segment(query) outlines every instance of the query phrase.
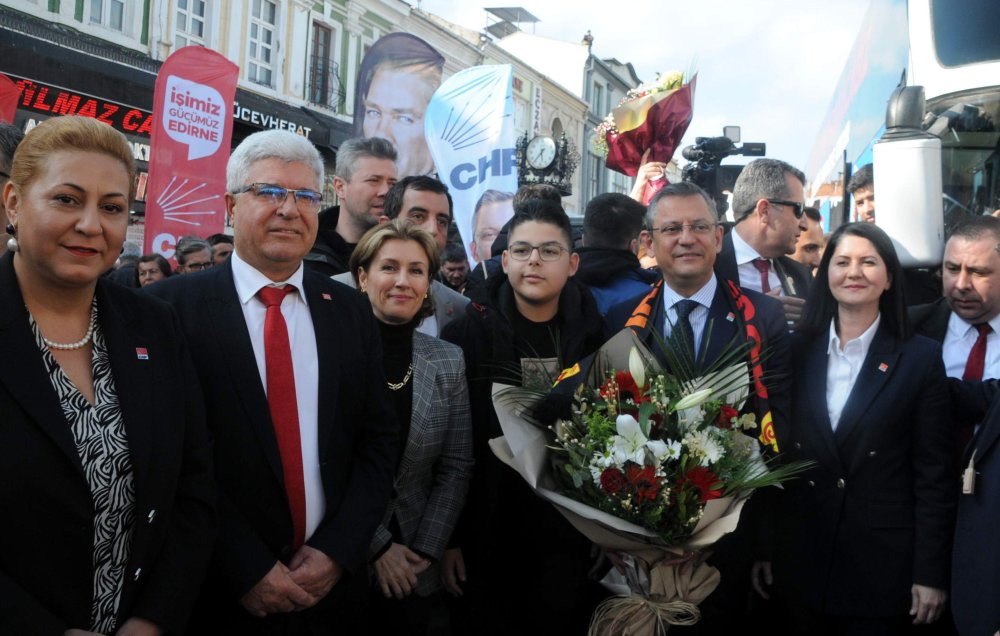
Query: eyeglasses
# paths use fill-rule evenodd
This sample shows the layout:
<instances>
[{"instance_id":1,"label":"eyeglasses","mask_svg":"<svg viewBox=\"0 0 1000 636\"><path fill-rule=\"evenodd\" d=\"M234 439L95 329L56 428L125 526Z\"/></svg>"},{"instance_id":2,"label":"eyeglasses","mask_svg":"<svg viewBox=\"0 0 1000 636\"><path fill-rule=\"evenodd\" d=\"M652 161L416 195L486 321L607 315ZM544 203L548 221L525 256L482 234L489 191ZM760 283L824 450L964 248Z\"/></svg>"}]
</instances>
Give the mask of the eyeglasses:
<instances>
[{"instance_id":1,"label":"eyeglasses","mask_svg":"<svg viewBox=\"0 0 1000 636\"><path fill-rule=\"evenodd\" d=\"M213 266L213 262L195 262L191 263L188 263L183 266L186 271L202 271L207 269Z\"/></svg>"},{"instance_id":2,"label":"eyeglasses","mask_svg":"<svg viewBox=\"0 0 1000 636\"><path fill-rule=\"evenodd\" d=\"M538 250L541 261L555 261L559 259L563 252L569 252L567 248L555 242L551 242L536 246L525 242L516 242L508 246L507 252L513 260L524 261L529 259L534 250Z\"/></svg>"},{"instance_id":3,"label":"eyeglasses","mask_svg":"<svg viewBox=\"0 0 1000 636\"><path fill-rule=\"evenodd\" d=\"M712 232L718 224L701 221L690 224L671 224L656 228L652 231L658 232L667 237L674 238L679 237L683 233L684 229L688 229L692 234L699 235L706 235Z\"/></svg>"},{"instance_id":4,"label":"eyeglasses","mask_svg":"<svg viewBox=\"0 0 1000 636\"><path fill-rule=\"evenodd\" d=\"M307 212L316 211L320 206L323 194L312 190L304 189L297 190L285 188L277 185L264 183L253 183L233 193L238 194L249 192L253 193L256 198L275 207L279 207L284 204L290 192L293 196L297 207L300 211Z\"/></svg>"}]
</instances>

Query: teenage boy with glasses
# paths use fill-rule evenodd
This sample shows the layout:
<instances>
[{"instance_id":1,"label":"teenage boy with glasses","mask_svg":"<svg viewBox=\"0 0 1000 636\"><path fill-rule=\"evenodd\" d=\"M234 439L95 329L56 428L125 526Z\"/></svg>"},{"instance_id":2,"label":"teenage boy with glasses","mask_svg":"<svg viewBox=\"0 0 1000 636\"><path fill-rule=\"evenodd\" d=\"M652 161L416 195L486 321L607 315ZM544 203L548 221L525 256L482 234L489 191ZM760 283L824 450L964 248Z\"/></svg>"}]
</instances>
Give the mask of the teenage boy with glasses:
<instances>
[{"instance_id":1,"label":"teenage boy with glasses","mask_svg":"<svg viewBox=\"0 0 1000 636\"><path fill-rule=\"evenodd\" d=\"M600 592L586 574L591 564L589 542L551 506L535 496L517 473L500 462L489 448L488 441L503 434L492 405L492 384L498 382L546 390L562 370L595 351L606 339L605 325L588 290L571 279L578 266L579 256L571 251L572 226L560 203L537 199L517 205L510 226L507 249L502 254L503 274L487 278L482 301L466 305L465 315L446 326L441 337L462 347L465 356L472 412L475 466L467 502L449 549L441 563L446 587L455 596L452 625L454 633L509 634L522 633L528 619L537 633L584 633Z\"/></svg>"}]
</instances>

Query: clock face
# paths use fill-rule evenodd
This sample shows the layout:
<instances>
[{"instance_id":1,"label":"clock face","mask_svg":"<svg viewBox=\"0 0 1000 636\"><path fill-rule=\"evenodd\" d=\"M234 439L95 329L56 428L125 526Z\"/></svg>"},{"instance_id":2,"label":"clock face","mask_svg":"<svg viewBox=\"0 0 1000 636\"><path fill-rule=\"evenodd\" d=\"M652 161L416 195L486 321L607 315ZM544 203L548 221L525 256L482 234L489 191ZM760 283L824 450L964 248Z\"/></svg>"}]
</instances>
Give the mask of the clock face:
<instances>
[{"instance_id":1,"label":"clock face","mask_svg":"<svg viewBox=\"0 0 1000 636\"><path fill-rule=\"evenodd\" d=\"M530 167L537 169L543 169L548 167L552 164L556 157L556 143L552 138L543 136L536 136L527 144L527 162Z\"/></svg>"}]
</instances>

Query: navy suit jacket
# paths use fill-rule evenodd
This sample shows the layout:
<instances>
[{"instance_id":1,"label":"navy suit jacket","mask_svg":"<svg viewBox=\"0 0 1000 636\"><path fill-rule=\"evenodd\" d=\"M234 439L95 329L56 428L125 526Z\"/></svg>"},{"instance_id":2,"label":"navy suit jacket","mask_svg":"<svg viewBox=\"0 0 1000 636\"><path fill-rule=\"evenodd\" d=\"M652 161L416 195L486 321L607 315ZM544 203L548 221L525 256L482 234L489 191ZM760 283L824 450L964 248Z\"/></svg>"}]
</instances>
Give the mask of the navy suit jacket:
<instances>
[{"instance_id":1,"label":"navy suit jacket","mask_svg":"<svg viewBox=\"0 0 1000 636\"><path fill-rule=\"evenodd\" d=\"M265 394L234 283L231 261L203 272L172 277L145 289L173 303L189 342L206 401L207 419L213 437L216 473L222 495L220 509L222 530L201 605L219 612L244 611L235 604L279 561L287 563L291 556L292 522L283 481L280 454ZM383 371L380 338L370 306L358 293L308 268L304 273L304 291L314 326L319 363L318 446L327 513L306 544L321 551L350 573L365 565L371 537L384 512L391 490L398 445L395 421L391 413Z\"/></svg>"},{"instance_id":2,"label":"navy suit jacket","mask_svg":"<svg viewBox=\"0 0 1000 636\"><path fill-rule=\"evenodd\" d=\"M783 425L790 413L791 363L789 347L790 337L780 301L745 288L742 292L752 302L757 312L756 323L762 327L763 368L768 389L769 404L780 445ZM729 347L746 341L746 334L741 332L741 321L736 318L740 311L725 287L729 283L717 276L718 282L716 293L710 308L701 347L697 357L701 370L710 367ZM661 365L666 366L666 360L660 343L663 339L663 328L665 324L665 307L660 294L653 300L646 328L635 330L639 338L657 358ZM605 319L613 334L624 328L635 310L648 297L648 292L622 303L611 309Z\"/></svg>"},{"instance_id":3,"label":"navy suit jacket","mask_svg":"<svg viewBox=\"0 0 1000 636\"><path fill-rule=\"evenodd\" d=\"M124 422L134 480L135 514L131 550L119 604L118 627L131 616L142 616L174 634L183 632L209 561L217 526L210 450L201 397L177 319L167 305L100 278L96 292L99 320L108 350L115 387ZM0 368L0 507L7 518L0 528L0 634L60 634L70 627L87 629L90 623L93 589L94 509L84 467L29 324L28 315L9 254L0 259L0 349L5 356Z\"/></svg>"},{"instance_id":4,"label":"navy suit jacket","mask_svg":"<svg viewBox=\"0 0 1000 636\"><path fill-rule=\"evenodd\" d=\"M813 280L812 274L808 267L787 256L781 256L773 260L776 264L776 270L785 295L806 299ZM732 236L735 227L730 227L723 237L723 245L715 263L715 271L720 279L740 282Z\"/></svg>"},{"instance_id":5,"label":"navy suit jacket","mask_svg":"<svg viewBox=\"0 0 1000 636\"><path fill-rule=\"evenodd\" d=\"M793 410L784 457L814 461L815 465L785 487L779 540L775 547L775 582L793 599L823 613L859 617L904 617L911 606L911 587L914 583L940 588L948 588L956 484L951 459L951 418L940 345L920 335L901 342L881 323L834 432L829 419L827 401L828 333L797 341L794 371Z\"/></svg>"},{"instance_id":6,"label":"navy suit jacket","mask_svg":"<svg viewBox=\"0 0 1000 636\"><path fill-rule=\"evenodd\" d=\"M982 423L977 434L967 448L959 468L963 470L973 461L975 476L973 493L959 495L958 513L954 542L951 582L951 599L954 621L961 634L994 634L1000 627L1000 546L996 534L1000 524L1000 396L1000 382L992 380L984 382L950 382L954 403L962 405L963 415Z\"/></svg>"}]
</instances>

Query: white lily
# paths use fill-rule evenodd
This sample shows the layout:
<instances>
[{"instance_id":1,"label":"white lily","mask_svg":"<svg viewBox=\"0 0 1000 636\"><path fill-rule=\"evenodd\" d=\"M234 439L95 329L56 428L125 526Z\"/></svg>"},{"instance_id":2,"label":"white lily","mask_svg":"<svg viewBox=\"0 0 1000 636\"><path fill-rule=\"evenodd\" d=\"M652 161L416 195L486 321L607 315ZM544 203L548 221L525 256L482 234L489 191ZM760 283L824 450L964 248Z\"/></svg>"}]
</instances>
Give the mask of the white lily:
<instances>
[{"instance_id":1,"label":"white lily","mask_svg":"<svg viewBox=\"0 0 1000 636\"><path fill-rule=\"evenodd\" d=\"M637 386L640 390L645 384L645 365L640 353L636 347L632 347L629 353L629 357L628 361L629 371Z\"/></svg>"},{"instance_id":2,"label":"white lily","mask_svg":"<svg viewBox=\"0 0 1000 636\"><path fill-rule=\"evenodd\" d=\"M643 433L637 420L631 415L624 414L618 416L616 420L616 427L618 434L612 438L612 452L616 462L620 467L627 461L632 461L640 465L644 464L646 445L648 439Z\"/></svg>"},{"instance_id":3,"label":"white lily","mask_svg":"<svg viewBox=\"0 0 1000 636\"><path fill-rule=\"evenodd\" d=\"M675 411L679 411L701 405L705 402L713 395L714 389L710 388L706 388L690 394L684 397L674 405Z\"/></svg>"}]
</instances>

